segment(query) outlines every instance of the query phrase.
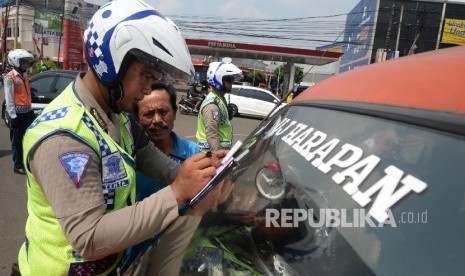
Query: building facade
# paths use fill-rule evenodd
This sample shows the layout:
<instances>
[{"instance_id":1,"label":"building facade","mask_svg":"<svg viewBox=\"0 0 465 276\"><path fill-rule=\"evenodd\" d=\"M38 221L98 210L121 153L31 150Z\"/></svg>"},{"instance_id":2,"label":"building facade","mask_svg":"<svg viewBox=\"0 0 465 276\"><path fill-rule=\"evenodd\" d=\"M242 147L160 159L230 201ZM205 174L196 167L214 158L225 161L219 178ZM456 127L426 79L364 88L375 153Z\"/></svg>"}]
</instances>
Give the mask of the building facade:
<instances>
[{"instance_id":1,"label":"building facade","mask_svg":"<svg viewBox=\"0 0 465 276\"><path fill-rule=\"evenodd\" d=\"M458 1L432 1L390 0L361 0L352 10L347 17L343 46L343 55L339 72L351 70L358 67L392 58L459 45L465 45L465 3Z\"/></svg>"},{"instance_id":2,"label":"building facade","mask_svg":"<svg viewBox=\"0 0 465 276\"><path fill-rule=\"evenodd\" d=\"M82 33L88 22L99 6L88 3L82 0L67 0L63 1L55 0L36 1L30 0L20 0L18 6L12 4L8 4L2 7L2 21L1 32L4 43L2 43L2 53L5 54L11 49L22 48L32 53L38 57L47 57L55 61L59 60L63 68L68 69L82 69L83 62L82 43Z\"/></svg>"}]
</instances>

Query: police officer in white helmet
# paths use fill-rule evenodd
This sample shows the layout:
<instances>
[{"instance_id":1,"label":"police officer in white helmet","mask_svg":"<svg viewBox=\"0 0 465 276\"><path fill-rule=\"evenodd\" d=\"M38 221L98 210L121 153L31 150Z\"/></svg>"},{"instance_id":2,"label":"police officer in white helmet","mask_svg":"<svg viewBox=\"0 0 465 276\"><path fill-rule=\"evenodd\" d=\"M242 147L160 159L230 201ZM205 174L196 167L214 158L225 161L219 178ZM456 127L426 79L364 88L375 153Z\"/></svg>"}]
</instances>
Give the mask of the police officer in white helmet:
<instances>
[{"instance_id":1,"label":"police officer in white helmet","mask_svg":"<svg viewBox=\"0 0 465 276\"><path fill-rule=\"evenodd\" d=\"M199 110L196 136L199 148L203 151L210 151L214 152L218 150L231 148L233 137L233 131L230 119L228 105L225 98L225 94L231 92L234 81L238 81L243 77L242 72L238 67L231 63L231 59L226 57L220 62L214 62L210 63L207 73L207 80L212 90L203 101Z\"/></svg>"},{"instance_id":2,"label":"police officer in white helmet","mask_svg":"<svg viewBox=\"0 0 465 276\"><path fill-rule=\"evenodd\" d=\"M8 126L10 129L10 138L12 146L12 151L14 166L14 172L18 174L26 174L23 165L23 152L22 141L27 127L31 124L34 119L34 114L31 108L31 94L27 72L30 67L34 57L24 49L16 49L10 51L8 54L8 62L12 68L4 78L4 88L6 109L5 107L6 114L5 115Z\"/></svg>"},{"instance_id":3,"label":"police officer in white helmet","mask_svg":"<svg viewBox=\"0 0 465 276\"><path fill-rule=\"evenodd\" d=\"M156 149L140 127L127 115L145 95L150 94L152 81L159 79L180 79L189 80L194 71L186 45L176 25L144 2L137 0L116 0L104 5L94 14L84 34L85 54L90 69L85 73L81 73L53 102L49 104L26 132L24 143L26 169L28 181L28 219L26 225L26 240L19 253L19 266L21 275L106 275L115 273L126 248L163 233L161 240L153 256L151 273L158 275L177 275L183 251L203 214L216 202L223 201L225 186L219 186L196 208L190 208L183 216L179 211L212 177L225 152L218 153L210 158L201 152L186 161L181 167ZM164 189L140 202L134 203L136 169L158 182L167 185Z\"/></svg>"}]
</instances>

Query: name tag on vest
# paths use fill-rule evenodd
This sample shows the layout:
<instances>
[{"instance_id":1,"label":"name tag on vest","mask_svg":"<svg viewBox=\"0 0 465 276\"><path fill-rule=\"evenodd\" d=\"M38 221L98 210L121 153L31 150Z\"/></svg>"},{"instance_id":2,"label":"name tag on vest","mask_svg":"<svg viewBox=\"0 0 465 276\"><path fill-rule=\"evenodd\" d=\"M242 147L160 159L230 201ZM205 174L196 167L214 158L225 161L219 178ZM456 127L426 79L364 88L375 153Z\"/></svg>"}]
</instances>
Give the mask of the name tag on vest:
<instances>
[{"instance_id":1,"label":"name tag on vest","mask_svg":"<svg viewBox=\"0 0 465 276\"><path fill-rule=\"evenodd\" d=\"M127 179L127 174L124 167L123 160L119 152L115 152L102 158L102 179L103 185L110 189L112 189L123 186L126 186L130 183Z\"/></svg>"}]
</instances>

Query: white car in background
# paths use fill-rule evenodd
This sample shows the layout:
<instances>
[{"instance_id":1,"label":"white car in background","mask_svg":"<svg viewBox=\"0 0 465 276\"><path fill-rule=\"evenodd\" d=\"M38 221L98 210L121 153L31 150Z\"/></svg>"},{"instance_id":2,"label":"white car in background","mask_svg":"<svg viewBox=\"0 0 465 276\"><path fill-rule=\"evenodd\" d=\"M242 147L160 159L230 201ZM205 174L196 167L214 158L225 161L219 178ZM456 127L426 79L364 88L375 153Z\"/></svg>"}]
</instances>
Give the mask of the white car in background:
<instances>
[{"instance_id":1,"label":"white car in background","mask_svg":"<svg viewBox=\"0 0 465 276\"><path fill-rule=\"evenodd\" d=\"M250 116L263 118L267 116L280 101L274 94L267 90L251 86L239 85L233 85L231 93L227 93L225 97L232 116L234 117L239 115L242 116ZM286 104L282 103L279 108L275 109L277 110Z\"/></svg>"}]
</instances>

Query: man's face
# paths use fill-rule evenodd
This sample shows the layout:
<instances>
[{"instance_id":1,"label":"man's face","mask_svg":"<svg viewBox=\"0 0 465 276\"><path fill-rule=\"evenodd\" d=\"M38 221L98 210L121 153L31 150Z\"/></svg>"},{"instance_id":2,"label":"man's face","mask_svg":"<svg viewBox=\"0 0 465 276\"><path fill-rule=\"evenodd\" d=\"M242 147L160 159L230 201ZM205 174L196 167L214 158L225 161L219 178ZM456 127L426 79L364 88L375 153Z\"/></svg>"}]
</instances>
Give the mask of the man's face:
<instances>
[{"instance_id":1,"label":"man's face","mask_svg":"<svg viewBox=\"0 0 465 276\"><path fill-rule=\"evenodd\" d=\"M233 80L225 79L223 82L223 84L225 92L227 92L227 93L231 92L233 83Z\"/></svg>"},{"instance_id":2,"label":"man's face","mask_svg":"<svg viewBox=\"0 0 465 276\"><path fill-rule=\"evenodd\" d=\"M28 59L20 59L19 62L21 70L24 72L28 70L30 68L32 61Z\"/></svg>"},{"instance_id":3,"label":"man's face","mask_svg":"<svg viewBox=\"0 0 465 276\"><path fill-rule=\"evenodd\" d=\"M144 96L150 94L151 90L151 85L155 79L159 79L159 73L155 70L150 67L145 65L141 62L135 61L129 67L125 76L122 81L122 85L124 90L124 94L123 99L118 102L118 106L121 111L132 112L136 110L135 108L138 102L143 99Z\"/></svg>"},{"instance_id":4,"label":"man's face","mask_svg":"<svg viewBox=\"0 0 465 276\"><path fill-rule=\"evenodd\" d=\"M223 81L223 85L225 93L227 93L231 92L234 81L238 78L238 75L226 75L228 76L224 76L222 80Z\"/></svg>"},{"instance_id":5,"label":"man's face","mask_svg":"<svg viewBox=\"0 0 465 276\"><path fill-rule=\"evenodd\" d=\"M145 96L138 104L138 120L147 132L151 140L155 143L161 140L170 139L170 134L174 126L174 122L176 118L176 115L170 103L169 95L166 90L162 89L163 90L153 90L150 94Z\"/></svg>"}]
</instances>

